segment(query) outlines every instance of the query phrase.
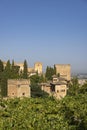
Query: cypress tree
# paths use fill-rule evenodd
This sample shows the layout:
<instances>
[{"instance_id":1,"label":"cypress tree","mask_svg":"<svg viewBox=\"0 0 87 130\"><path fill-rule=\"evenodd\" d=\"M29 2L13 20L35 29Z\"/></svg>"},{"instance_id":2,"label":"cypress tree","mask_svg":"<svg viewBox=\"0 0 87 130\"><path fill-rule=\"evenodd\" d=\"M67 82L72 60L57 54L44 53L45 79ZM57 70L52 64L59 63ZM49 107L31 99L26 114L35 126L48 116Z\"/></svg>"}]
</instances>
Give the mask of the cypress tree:
<instances>
[{"instance_id":1,"label":"cypress tree","mask_svg":"<svg viewBox=\"0 0 87 130\"><path fill-rule=\"evenodd\" d=\"M3 63L0 59L0 73L3 72L4 68Z\"/></svg>"},{"instance_id":2,"label":"cypress tree","mask_svg":"<svg viewBox=\"0 0 87 130\"><path fill-rule=\"evenodd\" d=\"M26 79L28 78L28 67L26 59L24 62L24 67L23 74L23 78Z\"/></svg>"},{"instance_id":3,"label":"cypress tree","mask_svg":"<svg viewBox=\"0 0 87 130\"><path fill-rule=\"evenodd\" d=\"M7 79L11 78L11 67L10 60L8 60L5 68L5 74Z\"/></svg>"},{"instance_id":4,"label":"cypress tree","mask_svg":"<svg viewBox=\"0 0 87 130\"><path fill-rule=\"evenodd\" d=\"M14 70L14 60L12 60L12 68L11 66L13 72Z\"/></svg>"},{"instance_id":5,"label":"cypress tree","mask_svg":"<svg viewBox=\"0 0 87 130\"><path fill-rule=\"evenodd\" d=\"M46 70L46 74L45 75L47 79L48 80L52 80L52 76L56 73L55 72L54 68L47 66Z\"/></svg>"},{"instance_id":6,"label":"cypress tree","mask_svg":"<svg viewBox=\"0 0 87 130\"><path fill-rule=\"evenodd\" d=\"M7 78L3 77L1 80L1 95L2 97L6 97L7 95Z\"/></svg>"},{"instance_id":7,"label":"cypress tree","mask_svg":"<svg viewBox=\"0 0 87 130\"><path fill-rule=\"evenodd\" d=\"M19 78L19 66L18 66L14 64L14 60L12 61L11 70L11 78L15 79L16 77L16 79Z\"/></svg>"},{"instance_id":8,"label":"cypress tree","mask_svg":"<svg viewBox=\"0 0 87 130\"><path fill-rule=\"evenodd\" d=\"M8 60L6 65L5 69L2 74L1 85L1 96L3 97L7 96L7 80L11 78L11 67L10 60Z\"/></svg>"},{"instance_id":9,"label":"cypress tree","mask_svg":"<svg viewBox=\"0 0 87 130\"><path fill-rule=\"evenodd\" d=\"M0 59L0 97L2 94L1 95L2 84L2 77L4 69L3 63Z\"/></svg>"}]
</instances>

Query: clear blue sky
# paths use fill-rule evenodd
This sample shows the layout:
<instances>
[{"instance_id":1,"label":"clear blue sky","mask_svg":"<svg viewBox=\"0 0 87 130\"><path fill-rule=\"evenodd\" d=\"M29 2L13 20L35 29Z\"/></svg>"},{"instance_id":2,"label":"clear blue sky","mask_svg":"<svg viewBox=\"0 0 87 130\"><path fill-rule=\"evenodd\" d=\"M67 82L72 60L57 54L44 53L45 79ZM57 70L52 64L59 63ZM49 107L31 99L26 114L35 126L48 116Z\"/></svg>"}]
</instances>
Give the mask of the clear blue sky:
<instances>
[{"instance_id":1,"label":"clear blue sky","mask_svg":"<svg viewBox=\"0 0 87 130\"><path fill-rule=\"evenodd\" d=\"M87 72L87 0L0 0L0 58L5 61L6 60L10 59L11 60L13 59L18 62L22 62L25 58L28 62L29 66L33 66L34 62L39 61L43 63L44 67L44 69L47 65L51 66L58 63L62 64L67 64L67 63L71 64L72 68L72 72Z\"/></svg>"}]
</instances>

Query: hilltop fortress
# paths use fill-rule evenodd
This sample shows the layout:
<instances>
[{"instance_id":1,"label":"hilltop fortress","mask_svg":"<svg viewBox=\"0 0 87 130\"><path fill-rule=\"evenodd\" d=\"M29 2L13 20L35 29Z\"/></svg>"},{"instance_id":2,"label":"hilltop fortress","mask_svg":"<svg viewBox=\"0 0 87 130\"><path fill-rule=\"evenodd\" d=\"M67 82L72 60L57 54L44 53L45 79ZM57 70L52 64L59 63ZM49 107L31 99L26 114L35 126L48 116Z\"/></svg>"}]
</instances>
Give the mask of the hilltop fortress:
<instances>
[{"instance_id":1,"label":"hilltop fortress","mask_svg":"<svg viewBox=\"0 0 87 130\"><path fill-rule=\"evenodd\" d=\"M54 64L54 65L56 69L56 74L60 74L60 77L64 78L69 81L71 80L71 65L69 64ZM33 75L36 74L36 71L39 75L43 73L43 64L40 62L36 62L34 65L34 67L28 67L28 72L31 77ZM20 66L19 67L20 72L22 70L23 72L24 67L24 63L16 63L15 61L14 65L16 66ZM7 62L3 62L4 67L5 67Z\"/></svg>"},{"instance_id":2,"label":"hilltop fortress","mask_svg":"<svg viewBox=\"0 0 87 130\"><path fill-rule=\"evenodd\" d=\"M53 80L49 82L43 83L40 84L41 89L47 92L48 93L50 94L48 95L52 95L58 99L60 99L64 97L65 95L66 97L67 91L67 83L70 82L71 78L71 65L69 64L56 64L54 65L56 70L56 75L53 75ZM8 97L30 97L31 93L30 86L30 80L28 79L29 80L23 79L10 79L9 78L7 87L8 89L8 94L7 92ZM36 62L34 65L34 67L28 67L28 71L29 77L36 74L37 72L38 74L39 75L43 74L43 66L41 62ZM24 67L24 63L14 63L14 65L19 67L19 71L23 70L21 71L23 71ZM5 68L6 65L6 62L3 62ZM59 78L58 76L59 73Z\"/></svg>"},{"instance_id":3,"label":"hilltop fortress","mask_svg":"<svg viewBox=\"0 0 87 130\"><path fill-rule=\"evenodd\" d=\"M29 76L35 75L37 72L40 76L43 72L43 66L41 62L36 62L34 65L34 67L28 67L28 70ZM23 70L21 71L23 71L24 67L24 63L16 63L15 61L14 65L19 67L19 71ZM4 68L6 66L7 62L3 62Z\"/></svg>"}]
</instances>

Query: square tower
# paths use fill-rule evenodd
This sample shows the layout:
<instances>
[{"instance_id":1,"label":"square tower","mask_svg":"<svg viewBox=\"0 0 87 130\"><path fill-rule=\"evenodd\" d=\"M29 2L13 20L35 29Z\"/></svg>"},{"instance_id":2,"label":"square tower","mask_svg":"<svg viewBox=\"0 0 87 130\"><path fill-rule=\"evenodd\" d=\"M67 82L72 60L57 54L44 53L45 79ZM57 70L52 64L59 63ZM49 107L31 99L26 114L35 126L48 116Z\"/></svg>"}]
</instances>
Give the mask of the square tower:
<instances>
[{"instance_id":1,"label":"square tower","mask_svg":"<svg viewBox=\"0 0 87 130\"><path fill-rule=\"evenodd\" d=\"M60 77L64 78L69 81L71 80L71 68L70 64L57 64L55 65L56 69L56 74L58 74L59 72L60 76Z\"/></svg>"},{"instance_id":2,"label":"square tower","mask_svg":"<svg viewBox=\"0 0 87 130\"><path fill-rule=\"evenodd\" d=\"M34 66L35 71L39 73L37 74L42 74L42 63L40 62L36 62Z\"/></svg>"},{"instance_id":3,"label":"square tower","mask_svg":"<svg viewBox=\"0 0 87 130\"><path fill-rule=\"evenodd\" d=\"M19 79L21 80L17 79L19 80L13 79L9 79L8 82L8 89L7 96L10 97L30 97L30 81L26 79Z\"/></svg>"}]
</instances>

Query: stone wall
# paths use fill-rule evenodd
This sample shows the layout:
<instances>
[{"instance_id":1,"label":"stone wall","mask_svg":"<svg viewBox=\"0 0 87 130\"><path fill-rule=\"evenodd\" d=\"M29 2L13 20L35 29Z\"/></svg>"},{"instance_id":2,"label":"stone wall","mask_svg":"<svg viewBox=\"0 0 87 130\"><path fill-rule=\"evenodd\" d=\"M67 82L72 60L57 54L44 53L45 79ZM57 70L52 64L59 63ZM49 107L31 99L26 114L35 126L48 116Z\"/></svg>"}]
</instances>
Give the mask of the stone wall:
<instances>
[{"instance_id":1,"label":"stone wall","mask_svg":"<svg viewBox=\"0 0 87 130\"><path fill-rule=\"evenodd\" d=\"M39 72L38 73L38 74L42 74L42 63L38 62L36 62L34 66L35 71Z\"/></svg>"},{"instance_id":2,"label":"stone wall","mask_svg":"<svg viewBox=\"0 0 87 130\"><path fill-rule=\"evenodd\" d=\"M66 96L67 92L67 86L65 85L55 85L55 92L54 96L58 99L64 98Z\"/></svg>"},{"instance_id":3,"label":"stone wall","mask_svg":"<svg viewBox=\"0 0 87 130\"><path fill-rule=\"evenodd\" d=\"M20 72L22 70L23 72L24 67L24 63L15 63L14 62L15 66L19 66L20 68Z\"/></svg>"},{"instance_id":4,"label":"stone wall","mask_svg":"<svg viewBox=\"0 0 87 130\"><path fill-rule=\"evenodd\" d=\"M51 84L43 83L41 85L41 90L42 90L48 93L49 94L51 94L51 90L50 85Z\"/></svg>"},{"instance_id":5,"label":"stone wall","mask_svg":"<svg viewBox=\"0 0 87 130\"><path fill-rule=\"evenodd\" d=\"M62 77L68 80L71 80L71 68L70 64L57 64L55 65L56 69L56 73L58 74L59 72L60 76L61 77Z\"/></svg>"},{"instance_id":6,"label":"stone wall","mask_svg":"<svg viewBox=\"0 0 87 130\"><path fill-rule=\"evenodd\" d=\"M7 88L8 92L7 90L7 96L10 97L30 97L30 81L25 79L16 80L14 79L9 79L8 82L8 88L7 86L8 90Z\"/></svg>"}]
</instances>

